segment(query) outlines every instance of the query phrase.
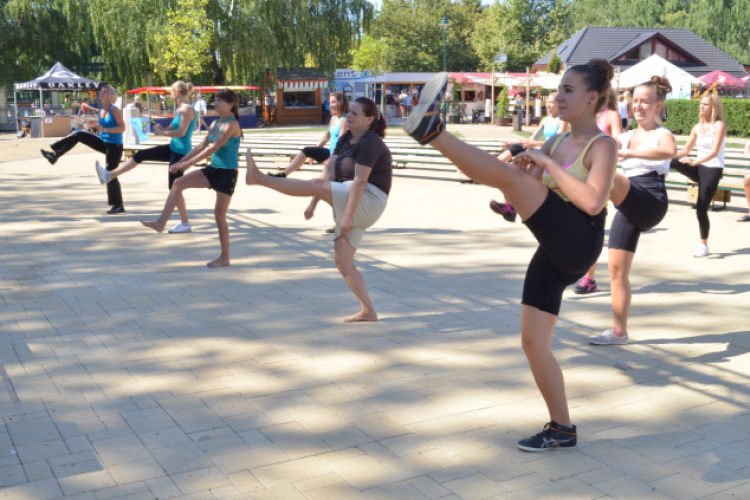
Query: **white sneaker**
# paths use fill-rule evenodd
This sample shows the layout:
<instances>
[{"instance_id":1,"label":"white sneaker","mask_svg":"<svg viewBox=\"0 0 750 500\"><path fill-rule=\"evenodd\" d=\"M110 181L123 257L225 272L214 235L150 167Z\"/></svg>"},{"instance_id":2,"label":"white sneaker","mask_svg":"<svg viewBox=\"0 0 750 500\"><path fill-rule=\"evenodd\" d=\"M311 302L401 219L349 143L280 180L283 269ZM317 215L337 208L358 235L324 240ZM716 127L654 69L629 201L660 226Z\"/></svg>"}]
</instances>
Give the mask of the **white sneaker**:
<instances>
[{"instance_id":1,"label":"white sneaker","mask_svg":"<svg viewBox=\"0 0 750 500\"><path fill-rule=\"evenodd\" d=\"M168 233L191 233L192 231L189 221L188 223L179 222L177 225L172 228L168 230Z\"/></svg>"},{"instance_id":2,"label":"white sneaker","mask_svg":"<svg viewBox=\"0 0 750 500\"><path fill-rule=\"evenodd\" d=\"M589 338L588 341L593 344L598 345L623 345L628 344L628 338L627 334L621 336L616 334L613 329L606 329L601 335L594 337Z\"/></svg>"},{"instance_id":3,"label":"white sneaker","mask_svg":"<svg viewBox=\"0 0 750 500\"><path fill-rule=\"evenodd\" d=\"M709 255L710 255L709 247L708 246L703 244L699 244L693 255L694 257L698 258L705 257Z\"/></svg>"},{"instance_id":4,"label":"white sneaker","mask_svg":"<svg viewBox=\"0 0 750 500\"><path fill-rule=\"evenodd\" d=\"M110 172L105 169L97 160L96 162L96 168L97 174L101 184L105 184L111 181L112 177Z\"/></svg>"}]
</instances>

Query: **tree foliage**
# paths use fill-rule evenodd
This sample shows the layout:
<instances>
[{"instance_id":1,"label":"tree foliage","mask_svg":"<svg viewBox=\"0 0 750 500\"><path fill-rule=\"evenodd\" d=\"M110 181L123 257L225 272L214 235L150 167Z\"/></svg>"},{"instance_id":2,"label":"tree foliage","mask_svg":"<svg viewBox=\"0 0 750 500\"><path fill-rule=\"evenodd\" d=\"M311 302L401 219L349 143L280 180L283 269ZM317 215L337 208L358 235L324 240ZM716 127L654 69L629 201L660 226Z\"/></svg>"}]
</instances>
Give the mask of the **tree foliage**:
<instances>
[{"instance_id":1,"label":"tree foliage","mask_svg":"<svg viewBox=\"0 0 750 500\"><path fill-rule=\"evenodd\" d=\"M154 68L165 77L169 73L173 72L180 78L189 80L190 76L202 73L208 66L211 61L210 51L213 32L213 28L207 16L206 7L209 0L176 0L175 9L166 12L166 30L158 31L153 38L156 51L148 58Z\"/></svg>"},{"instance_id":2,"label":"tree foliage","mask_svg":"<svg viewBox=\"0 0 750 500\"><path fill-rule=\"evenodd\" d=\"M357 71L366 71L372 74L377 75L390 71L389 57L391 50L387 40L382 38L377 40L369 36L364 36L358 48L354 51L352 67Z\"/></svg>"}]
</instances>

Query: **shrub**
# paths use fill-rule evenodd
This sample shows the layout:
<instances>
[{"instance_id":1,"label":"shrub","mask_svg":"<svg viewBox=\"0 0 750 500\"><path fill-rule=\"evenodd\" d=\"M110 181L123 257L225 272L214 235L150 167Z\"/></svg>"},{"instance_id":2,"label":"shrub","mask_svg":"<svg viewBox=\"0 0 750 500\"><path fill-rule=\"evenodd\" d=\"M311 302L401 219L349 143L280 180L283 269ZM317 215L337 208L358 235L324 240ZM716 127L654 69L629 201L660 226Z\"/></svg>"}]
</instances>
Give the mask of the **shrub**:
<instances>
[{"instance_id":1,"label":"shrub","mask_svg":"<svg viewBox=\"0 0 750 500\"><path fill-rule=\"evenodd\" d=\"M671 99L666 101L668 117L665 127L674 133L680 135L689 135L694 125L698 123L698 116L699 100ZM729 137L747 137L750 130L750 100L740 99L722 99L725 121Z\"/></svg>"}]
</instances>

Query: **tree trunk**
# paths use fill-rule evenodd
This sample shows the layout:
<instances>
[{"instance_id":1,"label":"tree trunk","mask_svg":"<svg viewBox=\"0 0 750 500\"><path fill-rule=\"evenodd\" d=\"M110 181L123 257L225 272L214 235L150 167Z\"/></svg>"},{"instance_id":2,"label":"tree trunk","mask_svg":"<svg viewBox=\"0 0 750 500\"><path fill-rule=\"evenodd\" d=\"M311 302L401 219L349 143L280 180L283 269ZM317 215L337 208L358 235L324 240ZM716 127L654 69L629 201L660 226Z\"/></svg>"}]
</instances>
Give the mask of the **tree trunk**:
<instances>
[{"instance_id":1,"label":"tree trunk","mask_svg":"<svg viewBox=\"0 0 750 500\"><path fill-rule=\"evenodd\" d=\"M225 74L218 62L215 51L212 51L212 56L210 65L212 69L213 75L213 85L225 85L226 83Z\"/></svg>"}]
</instances>

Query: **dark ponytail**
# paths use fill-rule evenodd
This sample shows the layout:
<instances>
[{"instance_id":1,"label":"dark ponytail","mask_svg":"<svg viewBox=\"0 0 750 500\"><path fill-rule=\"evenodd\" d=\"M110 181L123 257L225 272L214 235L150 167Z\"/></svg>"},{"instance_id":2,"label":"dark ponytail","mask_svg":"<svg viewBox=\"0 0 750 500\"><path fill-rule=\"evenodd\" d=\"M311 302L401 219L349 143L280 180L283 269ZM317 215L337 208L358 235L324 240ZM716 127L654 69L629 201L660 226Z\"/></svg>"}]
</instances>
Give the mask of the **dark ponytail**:
<instances>
[{"instance_id":1,"label":"dark ponytail","mask_svg":"<svg viewBox=\"0 0 750 500\"><path fill-rule=\"evenodd\" d=\"M376 132L381 138L385 138L386 134L387 125L384 118L378 109L374 101L365 97L360 97L353 101L361 105L364 115L368 117L375 117L369 129Z\"/></svg>"},{"instance_id":2,"label":"dark ponytail","mask_svg":"<svg viewBox=\"0 0 750 500\"><path fill-rule=\"evenodd\" d=\"M614 76L614 69L606 59L592 59L586 64L572 66L569 70L582 76L588 91L596 91L599 95L595 108L596 114L605 107L610 98L611 86L611 81Z\"/></svg>"},{"instance_id":3,"label":"dark ponytail","mask_svg":"<svg viewBox=\"0 0 750 500\"><path fill-rule=\"evenodd\" d=\"M219 99L225 102L232 103L231 111L237 121L239 126L240 121L238 109L239 109L239 96L233 90L227 89L223 89L216 92L215 98ZM240 126L241 136L244 140L244 134Z\"/></svg>"}]
</instances>

